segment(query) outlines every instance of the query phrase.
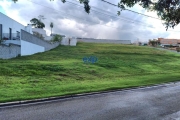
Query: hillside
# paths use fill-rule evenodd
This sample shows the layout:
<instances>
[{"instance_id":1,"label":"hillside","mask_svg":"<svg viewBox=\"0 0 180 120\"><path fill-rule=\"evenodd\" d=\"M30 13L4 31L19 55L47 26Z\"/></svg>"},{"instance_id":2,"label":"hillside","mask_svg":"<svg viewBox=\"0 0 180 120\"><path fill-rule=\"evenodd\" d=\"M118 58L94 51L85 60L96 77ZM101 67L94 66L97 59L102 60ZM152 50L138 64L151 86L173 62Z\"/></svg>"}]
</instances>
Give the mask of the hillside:
<instances>
[{"instance_id":1,"label":"hillside","mask_svg":"<svg viewBox=\"0 0 180 120\"><path fill-rule=\"evenodd\" d=\"M52 96L57 96L87 92L107 90L116 89L139 86L149 85L180 80L180 55L173 53L157 50L153 48L136 46L131 45L109 44L103 44L83 43L79 42L76 47L64 46L60 46L54 49L44 53L40 53L30 56L18 57L13 59L7 60L0 60L0 102L4 102L11 101L29 99L40 98ZM85 57L96 56L99 60L93 64L91 63L85 64L82 59Z\"/></svg>"}]
</instances>

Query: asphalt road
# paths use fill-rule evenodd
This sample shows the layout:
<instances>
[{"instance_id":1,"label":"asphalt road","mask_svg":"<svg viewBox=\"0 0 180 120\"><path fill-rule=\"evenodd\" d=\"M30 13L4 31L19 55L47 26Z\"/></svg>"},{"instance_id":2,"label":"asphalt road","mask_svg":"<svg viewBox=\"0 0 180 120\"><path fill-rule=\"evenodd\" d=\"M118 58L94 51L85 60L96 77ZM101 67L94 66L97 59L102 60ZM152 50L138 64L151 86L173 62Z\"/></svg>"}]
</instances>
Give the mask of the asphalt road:
<instances>
[{"instance_id":1,"label":"asphalt road","mask_svg":"<svg viewBox=\"0 0 180 120\"><path fill-rule=\"evenodd\" d=\"M0 108L0 120L180 120L180 83L165 85L157 87L150 87L138 89L121 91L102 94L92 95L65 99L47 103L43 103L34 105L29 105L14 107L4 108Z\"/></svg>"}]
</instances>

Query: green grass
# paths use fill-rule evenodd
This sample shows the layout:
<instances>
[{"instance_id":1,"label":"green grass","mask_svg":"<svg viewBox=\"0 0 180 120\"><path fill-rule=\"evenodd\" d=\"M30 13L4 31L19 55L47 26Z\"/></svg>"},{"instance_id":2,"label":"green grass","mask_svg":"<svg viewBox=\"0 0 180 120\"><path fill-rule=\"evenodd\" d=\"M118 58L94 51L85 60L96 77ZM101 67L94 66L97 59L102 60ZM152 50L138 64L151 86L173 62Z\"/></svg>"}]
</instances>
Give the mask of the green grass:
<instances>
[{"instance_id":1,"label":"green grass","mask_svg":"<svg viewBox=\"0 0 180 120\"><path fill-rule=\"evenodd\" d=\"M7 102L11 101L24 100L56 96L68 95L73 94L90 92L107 90L118 89L130 87L143 86L156 84L168 82L176 81L180 80L180 55L172 53L166 51L162 51L147 47L140 46L126 45L104 44L82 43L78 43L76 47L64 46L60 46L54 49L47 52L37 54L30 56L18 57L13 59L7 60L0 60L0 102ZM85 56L89 57L95 55L99 60L93 64L83 64L82 58Z\"/></svg>"}]
</instances>

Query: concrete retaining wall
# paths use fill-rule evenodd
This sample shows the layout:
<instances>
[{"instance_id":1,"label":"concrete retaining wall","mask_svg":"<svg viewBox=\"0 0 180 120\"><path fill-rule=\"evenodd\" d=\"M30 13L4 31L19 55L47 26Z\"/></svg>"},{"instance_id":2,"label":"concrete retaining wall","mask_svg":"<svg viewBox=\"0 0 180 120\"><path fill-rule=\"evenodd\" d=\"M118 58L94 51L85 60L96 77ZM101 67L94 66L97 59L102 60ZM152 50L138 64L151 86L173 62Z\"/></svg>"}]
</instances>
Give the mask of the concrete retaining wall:
<instances>
[{"instance_id":1,"label":"concrete retaining wall","mask_svg":"<svg viewBox=\"0 0 180 120\"><path fill-rule=\"evenodd\" d=\"M108 43L121 44L131 44L131 41L129 40L120 40L106 39L77 39L78 42L82 42L95 43Z\"/></svg>"},{"instance_id":2,"label":"concrete retaining wall","mask_svg":"<svg viewBox=\"0 0 180 120\"><path fill-rule=\"evenodd\" d=\"M21 30L21 38L24 42L25 41L41 46L45 48L45 51L47 51L56 47L60 44L60 42L52 43L49 42L38 38L35 36L23 30Z\"/></svg>"},{"instance_id":3,"label":"concrete retaining wall","mask_svg":"<svg viewBox=\"0 0 180 120\"><path fill-rule=\"evenodd\" d=\"M45 50L45 48L43 47L29 42L21 40L21 56L30 55L34 54L38 52L44 52Z\"/></svg>"},{"instance_id":4,"label":"concrete retaining wall","mask_svg":"<svg viewBox=\"0 0 180 120\"><path fill-rule=\"evenodd\" d=\"M6 45L0 45L0 58L3 59L8 59L16 57L21 54L21 49L20 45L9 44L8 46Z\"/></svg>"}]
</instances>

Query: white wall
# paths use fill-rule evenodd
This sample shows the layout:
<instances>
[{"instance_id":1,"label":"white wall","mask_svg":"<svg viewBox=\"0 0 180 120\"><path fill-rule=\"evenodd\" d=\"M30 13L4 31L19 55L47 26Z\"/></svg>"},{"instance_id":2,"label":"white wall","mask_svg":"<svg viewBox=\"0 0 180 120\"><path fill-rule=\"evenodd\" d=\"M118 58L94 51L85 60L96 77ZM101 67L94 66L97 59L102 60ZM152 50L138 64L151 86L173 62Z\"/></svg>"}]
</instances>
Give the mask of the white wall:
<instances>
[{"instance_id":1,"label":"white wall","mask_svg":"<svg viewBox=\"0 0 180 120\"><path fill-rule=\"evenodd\" d=\"M29 33L33 34L32 29L32 25L30 24L25 27L25 31L29 32Z\"/></svg>"},{"instance_id":2,"label":"white wall","mask_svg":"<svg viewBox=\"0 0 180 120\"><path fill-rule=\"evenodd\" d=\"M5 15L0 12L0 24L4 25L2 26L3 28L3 33L9 33L9 28L13 29L12 30L12 33L16 33L16 31L22 32L19 30L23 29L24 31L25 27L25 26L12 19Z\"/></svg>"},{"instance_id":3,"label":"white wall","mask_svg":"<svg viewBox=\"0 0 180 120\"><path fill-rule=\"evenodd\" d=\"M40 28L32 28L33 33L34 32L37 32L43 35L43 36L47 36L46 33L46 31L44 29Z\"/></svg>"},{"instance_id":4,"label":"white wall","mask_svg":"<svg viewBox=\"0 0 180 120\"><path fill-rule=\"evenodd\" d=\"M65 45L76 46L77 43L77 39L75 38L71 38L65 37L67 38L63 38L61 42L61 45ZM70 40L70 41L69 42L69 40Z\"/></svg>"},{"instance_id":5,"label":"white wall","mask_svg":"<svg viewBox=\"0 0 180 120\"><path fill-rule=\"evenodd\" d=\"M82 42L95 43L108 43L121 44L131 44L131 41L129 40L120 40L106 39L77 39L78 42Z\"/></svg>"},{"instance_id":6,"label":"white wall","mask_svg":"<svg viewBox=\"0 0 180 120\"><path fill-rule=\"evenodd\" d=\"M76 38L72 38L70 41L70 46L76 46L77 42L77 39Z\"/></svg>"},{"instance_id":7,"label":"white wall","mask_svg":"<svg viewBox=\"0 0 180 120\"><path fill-rule=\"evenodd\" d=\"M47 36L43 39L48 41L52 40L53 36Z\"/></svg>"},{"instance_id":8,"label":"white wall","mask_svg":"<svg viewBox=\"0 0 180 120\"><path fill-rule=\"evenodd\" d=\"M21 40L21 55L23 56L27 55L31 55L39 52L44 52L45 50L45 48L41 46L28 42L27 42L23 40Z\"/></svg>"},{"instance_id":9,"label":"white wall","mask_svg":"<svg viewBox=\"0 0 180 120\"><path fill-rule=\"evenodd\" d=\"M71 38L63 38L61 42L61 45L69 45L69 39Z\"/></svg>"}]
</instances>

